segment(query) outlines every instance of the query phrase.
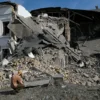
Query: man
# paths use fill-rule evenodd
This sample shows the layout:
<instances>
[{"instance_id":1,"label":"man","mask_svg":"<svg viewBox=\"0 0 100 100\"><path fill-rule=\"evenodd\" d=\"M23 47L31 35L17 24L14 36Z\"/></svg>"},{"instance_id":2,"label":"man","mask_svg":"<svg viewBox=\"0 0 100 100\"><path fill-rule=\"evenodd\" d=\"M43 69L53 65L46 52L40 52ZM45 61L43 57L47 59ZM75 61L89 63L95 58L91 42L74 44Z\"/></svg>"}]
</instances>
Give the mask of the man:
<instances>
[{"instance_id":1,"label":"man","mask_svg":"<svg viewBox=\"0 0 100 100\"><path fill-rule=\"evenodd\" d=\"M20 69L20 72L19 70L17 74L12 74L11 81L11 88L13 88L17 93L20 89L24 88L24 84L22 78L22 71Z\"/></svg>"}]
</instances>

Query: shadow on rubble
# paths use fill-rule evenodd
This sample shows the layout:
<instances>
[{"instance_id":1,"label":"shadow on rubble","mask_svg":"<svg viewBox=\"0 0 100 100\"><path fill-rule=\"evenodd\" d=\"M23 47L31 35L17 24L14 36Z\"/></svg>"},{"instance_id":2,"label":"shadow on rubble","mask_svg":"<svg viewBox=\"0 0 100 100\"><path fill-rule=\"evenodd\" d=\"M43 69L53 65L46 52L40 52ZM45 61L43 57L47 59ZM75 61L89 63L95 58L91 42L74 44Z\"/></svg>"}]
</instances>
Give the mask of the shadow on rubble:
<instances>
[{"instance_id":1,"label":"shadow on rubble","mask_svg":"<svg viewBox=\"0 0 100 100\"><path fill-rule=\"evenodd\" d=\"M97 59L95 62L94 68L95 68L98 73L100 73L100 53L97 53L93 54L90 56Z\"/></svg>"},{"instance_id":2,"label":"shadow on rubble","mask_svg":"<svg viewBox=\"0 0 100 100\"><path fill-rule=\"evenodd\" d=\"M0 95L15 95L17 93L13 90L7 90L9 91L4 90L6 91L0 91Z\"/></svg>"},{"instance_id":3,"label":"shadow on rubble","mask_svg":"<svg viewBox=\"0 0 100 100\"><path fill-rule=\"evenodd\" d=\"M98 59L96 60L100 60L100 53L95 53L90 56Z\"/></svg>"},{"instance_id":4,"label":"shadow on rubble","mask_svg":"<svg viewBox=\"0 0 100 100\"><path fill-rule=\"evenodd\" d=\"M99 37L90 37L86 40L89 41L100 39L100 35Z\"/></svg>"},{"instance_id":5,"label":"shadow on rubble","mask_svg":"<svg viewBox=\"0 0 100 100\"><path fill-rule=\"evenodd\" d=\"M100 53L95 53L90 56L95 57L100 58Z\"/></svg>"},{"instance_id":6,"label":"shadow on rubble","mask_svg":"<svg viewBox=\"0 0 100 100\"><path fill-rule=\"evenodd\" d=\"M90 36L84 37L85 36L78 38L78 41L82 42L80 43L85 43L87 41L91 41L100 39L100 36L96 37L92 37Z\"/></svg>"}]
</instances>

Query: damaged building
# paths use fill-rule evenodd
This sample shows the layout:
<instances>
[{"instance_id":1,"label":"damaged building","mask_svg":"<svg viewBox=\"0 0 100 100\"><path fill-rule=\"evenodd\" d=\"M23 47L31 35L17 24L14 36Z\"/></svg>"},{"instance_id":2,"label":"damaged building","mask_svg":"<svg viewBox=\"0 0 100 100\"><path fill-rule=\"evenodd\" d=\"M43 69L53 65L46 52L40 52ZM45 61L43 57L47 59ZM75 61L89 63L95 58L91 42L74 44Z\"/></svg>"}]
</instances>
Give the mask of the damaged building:
<instances>
[{"instance_id":1,"label":"damaged building","mask_svg":"<svg viewBox=\"0 0 100 100\"><path fill-rule=\"evenodd\" d=\"M83 36L85 39L90 36L91 38L95 37L95 38L99 37L99 16L100 12L99 14L99 9L93 10L86 10L74 9L55 7L57 8L50 7L52 8L43 8L35 10L32 10L31 12L33 16L38 16L39 14L46 13L48 14L48 16L56 17L60 18L64 17L68 19L69 21L70 30L72 34L71 35L71 40L78 41L82 39L79 39Z\"/></svg>"},{"instance_id":2,"label":"damaged building","mask_svg":"<svg viewBox=\"0 0 100 100\"><path fill-rule=\"evenodd\" d=\"M34 58L34 56L32 52L36 52L39 54L43 53L39 51L43 50L41 49L49 46L54 47L59 50L61 49L63 50L58 52L63 52L70 53L71 57L72 56L77 60L81 59L80 58L79 54L77 54L74 50L70 48L70 31L69 22L68 18L56 17L48 16L48 14L41 14L37 16L39 17L32 16L23 6L15 4L16 3L6 2L2 2L4 3L0 3L2 9L1 10L1 34L1 44L1 60L2 62L3 58L9 59L9 56L25 54L33 58ZM61 54L65 55L65 53L59 53L59 55ZM9 7L9 11L8 9Z\"/></svg>"},{"instance_id":3,"label":"damaged building","mask_svg":"<svg viewBox=\"0 0 100 100\"><path fill-rule=\"evenodd\" d=\"M99 76L96 70L95 65L100 66L99 62L98 61L94 56L92 58L91 55L95 55L95 54L99 55L100 49L99 40L100 42L100 33L99 35L100 27L99 15L100 15L99 9L95 10L86 10L72 9L56 7L56 8L51 7L49 8L43 8L35 10L30 11L32 12L27 11L24 7L15 3L9 2L1 2L0 5L0 56L0 60L2 68L4 68L3 71L6 69L9 72L4 75L8 74L7 79L13 70L15 71L19 69L24 70L26 74L25 79L27 81L33 81L37 78L41 79L45 77L52 76L58 75L57 78L58 77L63 77L66 82L67 80L67 83L72 83L86 85L86 84L95 86L96 85L100 82L99 78L97 77ZM59 76L58 74L60 74L63 76ZM44 81L48 83L48 80ZM90 84L91 79L92 80L91 84ZM90 79L90 77L94 77L92 78Z\"/></svg>"},{"instance_id":4,"label":"damaged building","mask_svg":"<svg viewBox=\"0 0 100 100\"><path fill-rule=\"evenodd\" d=\"M25 8L20 5L14 4L16 3L6 2L1 2L0 5L0 9L1 7L0 12L0 60L1 62L4 58L8 58L11 54L12 55L15 49L15 45L17 45L17 39L18 39L14 33L8 28L8 24L11 23L15 22L16 18L17 18L16 15L25 16L23 17L30 16L32 15L28 13L28 11L25 12ZM24 14L23 12L24 10ZM27 13L29 14L26 14Z\"/></svg>"},{"instance_id":5,"label":"damaged building","mask_svg":"<svg viewBox=\"0 0 100 100\"><path fill-rule=\"evenodd\" d=\"M35 56L34 54L36 54L40 55L45 58L47 57L45 56L44 55L44 49L49 47L52 48L52 47L56 49L58 57L63 65L64 67L69 61L69 59L72 59L77 62L83 59L82 49L79 48L84 45L86 41L95 39L99 37L99 30L100 32L99 23L99 11L95 10L84 10L72 9L56 7L56 8L50 7L52 8L45 8L34 10L32 10L30 14L23 6L15 4L16 3L6 2L2 2L0 4L1 10L0 8L1 18L0 16L1 29L0 46L1 54L0 58L2 62L4 58L8 59L12 59L10 57L21 55L26 55L32 58L36 57ZM52 57L50 58L54 59L56 58Z\"/></svg>"},{"instance_id":6,"label":"damaged building","mask_svg":"<svg viewBox=\"0 0 100 100\"><path fill-rule=\"evenodd\" d=\"M92 40L96 39L100 37L99 31L100 31L99 27L100 19L99 21L99 16L100 14L99 9L96 8L96 10L85 10L75 9L63 8L57 7L55 8L52 7L48 8L44 8L31 11L31 12L33 16L38 16L41 12L41 14L43 13L47 13L48 15L49 16L61 18L63 18L63 17L68 19L69 22L68 22L66 27L64 27L68 29L65 29L71 31L66 33L71 35L67 36L68 38L69 36L69 40L66 41L69 41L70 39L70 45L75 48L75 45L72 44L75 44L77 41L77 43L81 43L82 47L86 41ZM97 47L96 49L98 49Z\"/></svg>"},{"instance_id":7,"label":"damaged building","mask_svg":"<svg viewBox=\"0 0 100 100\"><path fill-rule=\"evenodd\" d=\"M17 55L22 55L24 54L33 58L35 57L34 54L35 53L43 56L44 53L42 52L44 48L48 47L52 47L57 49L59 57L62 58L59 60L63 59L63 64L65 67L65 62L69 63L68 62L68 59L72 57L76 62L80 61L82 58L82 53L79 47L84 45L86 41L98 38L100 29L99 26L99 11L91 10L84 10L72 9L56 7L56 8L50 7L52 8L45 8L34 10L32 10L30 14L23 6L15 4L16 3L6 2L2 2L1 4L0 2L1 12L1 18L0 16L1 24L1 34L0 43L1 57L0 55L1 62L4 58L8 59L12 56Z\"/></svg>"}]
</instances>

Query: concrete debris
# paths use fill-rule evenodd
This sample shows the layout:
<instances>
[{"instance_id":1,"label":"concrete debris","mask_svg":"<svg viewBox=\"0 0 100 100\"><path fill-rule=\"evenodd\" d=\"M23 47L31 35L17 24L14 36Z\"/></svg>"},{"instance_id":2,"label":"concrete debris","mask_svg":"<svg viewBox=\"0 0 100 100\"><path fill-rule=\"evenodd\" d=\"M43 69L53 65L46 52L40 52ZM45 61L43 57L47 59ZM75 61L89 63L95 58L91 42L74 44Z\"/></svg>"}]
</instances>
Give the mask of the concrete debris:
<instances>
[{"instance_id":1,"label":"concrete debris","mask_svg":"<svg viewBox=\"0 0 100 100\"><path fill-rule=\"evenodd\" d=\"M85 73L82 75L88 78L89 76L89 75Z\"/></svg>"},{"instance_id":2,"label":"concrete debris","mask_svg":"<svg viewBox=\"0 0 100 100\"><path fill-rule=\"evenodd\" d=\"M63 75L59 74L55 75L52 77L55 79L63 79Z\"/></svg>"},{"instance_id":3,"label":"concrete debris","mask_svg":"<svg viewBox=\"0 0 100 100\"><path fill-rule=\"evenodd\" d=\"M91 86L92 85L91 82L87 82L87 86Z\"/></svg>"},{"instance_id":4,"label":"concrete debris","mask_svg":"<svg viewBox=\"0 0 100 100\"><path fill-rule=\"evenodd\" d=\"M35 58L35 57L31 51L29 54L28 52L28 56L31 58Z\"/></svg>"},{"instance_id":5,"label":"concrete debris","mask_svg":"<svg viewBox=\"0 0 100 100\"><path fill-rule=\"evenodd\" d=\"M80 60L78 62L78 66L81 67L81 68L86 66L84 62Z\"/></svg>"},{"instance_id":6,"label":"concrete debris","mask_svg":"<svg viewBox=\"0 0 100 100\"><path fill-rule=\"evenodd\" d=\"M8 65L9 61L7 59L3 59L2 62L2 66Z\"/></svg>"},{"instance_id":7,"label":"concrete debris","mask_svg":"<svg viewBox=\"0 0 100 100\"><path fill-rule=\"evenodd\" d=\"M95 82L100 81L100 78L96 75L93 79Z\"/></svg>"},{"instance_id":8,"label":"concrete debris","mask_svg":"<svg viewBox=\"0 0 100 100\"><path fill-rule=\"evenodd\" d=\"M36 83L32 82L37 79L41 79L45 78L52 77L55 75L58 75L53 79L57 78L61 78L65 81L64 82L76 84L85 85L91 86L96 84L97 86L99 83L99 76L92 77L95 75L99 75L98 74L100 70L100 64L99 62L100 58L100 54L97 52L100 45L95 45L100 43L100 39L96 39L100 30L98 21L93 20L90 18L95 18L99 19L96 12L91 14L89 10L90 15L84 16L81 14L74 14L73 10L64 10L64 11L60 9L60 13L56 12L57 13L46 11L48 12L44 12L46 9L42 11L42 10L38 13L34 15L35 11L32 11L32 14L26 10L23 6L11 3L6 2L4 6L0 5L1 9L0 10L0 15L4 16L0 18L0 23L1 27L3 27L4 27L2 23L3 22L5 26L4 32L0 34L0 64L2 68L1 71L5 72L2 78L0 79L5 79L4 82L7 79L11 77L11 73L14 71L18 71L20 68L23 72L23 78L27 81L33 81L29 83L27 83L31 86L35 85L33 86L44 84L50 82L46 79L43 83L43 80L35 82ZM69 14L73 13L72 14L71 16L76 15L78 16L72 17L70 20ZM2 10L5 9L5 12L3 13L2 14ZM6 16L5 13L7 10L8 14ZM14 11L12 11L12 6L14 9ZM67 12L69 11L73 11L71 13ZM15 16L12 16L12 12L13 14ZM90 36L92 38L89 40ZM84 11L84 13L87 12L87 11ZM9 69L10 70L5 70L5 69ZM92 25L91 23L94 21ZM2 32L2 28L0 31ZM83 48L83 44L85 45ZM77 9L76 12L78 12ZM4 77L5 77L6 75L6 79ZM17 9L14 8L19 8ZM93 24L95 23L96 25Z\"/></svg>"},{"instance_id":9,"label":"concrete debris","mask_svg":"<svg viewBox=\"0 0 100 100\"><path fill-rule=\"evenodd\" d=\"M85 86L86 86L86 82L82 82L82 85Z\"/></svg>"},{"instance_id":10,"label":"concrete debris","mask_svg":"<svg viewBox=\"0 0 100 100\"><path fill-rule=\"evenodd\" d=\"M29 87L40 86L49 84L50 80L48 79L41 79L43 80L39 80L31 82L24 82L25 86L25 87Z\"/></svg>"}]
</instances>

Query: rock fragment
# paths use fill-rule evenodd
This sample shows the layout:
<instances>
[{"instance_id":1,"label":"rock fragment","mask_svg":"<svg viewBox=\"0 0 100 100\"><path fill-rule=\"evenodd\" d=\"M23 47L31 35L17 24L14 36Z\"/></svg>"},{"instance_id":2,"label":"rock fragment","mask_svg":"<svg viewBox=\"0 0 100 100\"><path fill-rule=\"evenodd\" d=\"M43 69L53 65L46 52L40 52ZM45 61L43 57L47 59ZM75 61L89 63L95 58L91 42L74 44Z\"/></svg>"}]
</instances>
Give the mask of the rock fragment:
<instances>
[{"instance_id":1,"label":"rock fragment","mask_svg":"<svg viewBox=\"0 0 100 100\"><path fill-rule=\"evenodd\" d=\"M89 75L85 73L83 73L83 76L87 78L89 77Z\"/></svg>"},{"instance_id":2,"label":"rock fragment","mask_svg":"<svg viewBox=\"0 0 100 100\"><path fill-rule=\"evenodd\" d=\"M96 82L100 81L100 79L96 74L95 77L92 79Z\"/></svg>"},{"instance_id":3,"label":"rock fragment","mask_svg":"<svg viewBox=\"0 0 100 100\"><path fill-rule=\"evenodd\" d=\"M91 86L92 85L91 82L87 82L87 86Z\"/></svg>"}]
</instances>

